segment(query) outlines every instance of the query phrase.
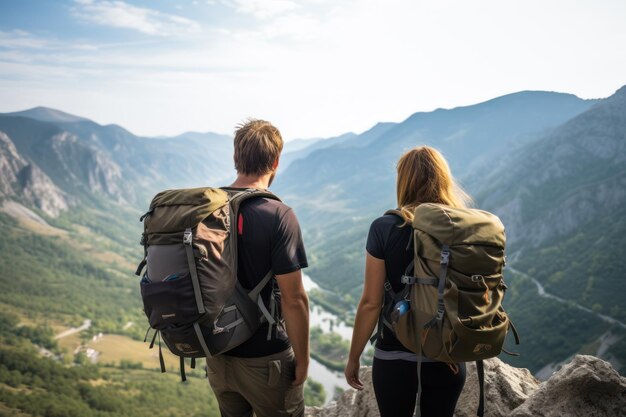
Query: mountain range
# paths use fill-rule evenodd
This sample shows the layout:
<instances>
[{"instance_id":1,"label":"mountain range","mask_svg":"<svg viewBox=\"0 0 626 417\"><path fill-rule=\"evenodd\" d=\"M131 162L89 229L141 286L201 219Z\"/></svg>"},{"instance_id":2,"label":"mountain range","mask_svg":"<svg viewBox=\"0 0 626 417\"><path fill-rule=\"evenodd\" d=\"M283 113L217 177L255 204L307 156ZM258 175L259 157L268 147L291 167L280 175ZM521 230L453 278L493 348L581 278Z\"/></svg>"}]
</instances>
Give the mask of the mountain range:
<instances>
[{"instance_id":1,"label":"mountain range","mask_svg":"<svg viewBox=\"0 0 626 417\"><path fill-rule=\"evenodd\" d=\"M525 339L520 350L523 356L510 362L539 372L577 353L601 353L619 369L626 360L626 333L621 325L626 319L622 293L626 288L623 280L626 191L626 87L607 99L584 100L570 94L535 91L515 93L470 106L416 113L400 123L383 122L360 134L348 133L332 138L287 142L273 190L294 208L300 219L311 266L306 272L325 290L311 295L317 302L328 305L350 318L362 288L365 238L371 221L395 204L395 162L405 150L424 144L439 148L449 161L452 171L474 198L475 205L500 215L507 229L510 289L505 304ZM157 138L139 137L117 125L101 125L84 118L42 107L20 112L0 114L0 208L9 215L2 218L3 247L10 251L14 237L30 232L38 236L33 242L19 241L20 250L6 257L29 259L19 265L28 271L16 275L6 267L0 279L1 288L27 288L34 275L27 268L43 272L46 260L30 256L28 247L52 244L60 238L46 236L39 227L14 226L14 222L35 219L61 233L67 231L82 243L65 245L62 251L80 255L88 240L105 239L88 253L97 255L99 246L107 254L94 263L98 271L86 275L99 284L108 271L128 272L138 246L133 246L140 231L137 215L145 210L154 192L167 188L225 184L234 177L231 138L222 134L189 132L175 137ZM115 278L116 286L102 287L110 300L134 287ZM64 264L58 268L69 268L63 282L69 283L81 274ZM130 317L102 319L99 323L122 322ZM0 298L1 303L11 304L10 294ZM70 297L57 286L47 288ZM42 302L50 295L42 290ZM539 287L551 297L536 292Z\"/></svg>"},{"instance_id":2,"label":"mountain range","mask_svg":"<svg viewBox=\"0 0 626 417\"><path fill-rule=\"evenodd\" d=\"M175 187L219 182L233 177L231 141L228 136L209 133L189 132L176 137L156 139L139 137L116 125L103 126L84 118L70 115L56 110L38 107L30 110L0 115L0 128L3 151L0 155L0 166L4 174L0 185L2 193L34 205L48 215L56 216L62 210L81 202L102 198L138 207L166 184ZM30 190L35 182L40 185L38 200Z\"/></svg>"}]
</instances>

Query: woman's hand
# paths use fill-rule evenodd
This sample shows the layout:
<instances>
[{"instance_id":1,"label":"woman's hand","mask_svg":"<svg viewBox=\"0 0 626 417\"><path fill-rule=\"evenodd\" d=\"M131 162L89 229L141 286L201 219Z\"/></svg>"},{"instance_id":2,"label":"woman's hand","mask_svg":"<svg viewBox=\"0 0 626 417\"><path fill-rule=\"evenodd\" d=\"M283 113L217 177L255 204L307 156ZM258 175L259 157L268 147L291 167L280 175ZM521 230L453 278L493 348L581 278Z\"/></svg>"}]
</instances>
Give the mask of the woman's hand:
<instances>
[{"instance_id":1,"label":"woman's hand","mask_svg":"<svg viewBox=\"0 0 626 417\"><path fill-rule=\"evenodd\" d=\"M384 289L384 285L386 274L384 260L376 258L367 253L366 258L364 287L362 297L356 312L351 345L345 372L346 381L352 387L358 390L362 390L364 386L359 377L360 357L377 324L383 301Z\"/></svg>"},{"instance_id":2,"label":"woman's hand","mask_svg":"<svg viewBox=\"0 0 626 417\"><path fill-rule=\"evenodd\" d=\"M360 390L364 388L363 384L359 378L360 360L353 360L349 359L344 371L347 383L353 388Z\"/></svg>"}]
</instances>

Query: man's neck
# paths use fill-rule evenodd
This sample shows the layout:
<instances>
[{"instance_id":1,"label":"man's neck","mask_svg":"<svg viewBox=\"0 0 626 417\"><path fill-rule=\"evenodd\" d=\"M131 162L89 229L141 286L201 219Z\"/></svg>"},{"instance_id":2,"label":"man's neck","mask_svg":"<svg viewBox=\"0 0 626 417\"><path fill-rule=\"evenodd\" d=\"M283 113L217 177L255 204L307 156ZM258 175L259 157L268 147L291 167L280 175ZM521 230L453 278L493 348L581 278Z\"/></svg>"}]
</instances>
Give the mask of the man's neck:
<instances>
[{"instance_id":1,"label":"man's neck","mask_svg":"<svg viewBox=\"0 0 626 417\"><path fill-rule=\"evenodd\" d=\"M272 173L271 173L260 176L252 176L243 174L239 174L234 182L229 187L236 188L248 188L261 189L263 190L268 188L272 177Z\"/></svg>"}]
</instances>

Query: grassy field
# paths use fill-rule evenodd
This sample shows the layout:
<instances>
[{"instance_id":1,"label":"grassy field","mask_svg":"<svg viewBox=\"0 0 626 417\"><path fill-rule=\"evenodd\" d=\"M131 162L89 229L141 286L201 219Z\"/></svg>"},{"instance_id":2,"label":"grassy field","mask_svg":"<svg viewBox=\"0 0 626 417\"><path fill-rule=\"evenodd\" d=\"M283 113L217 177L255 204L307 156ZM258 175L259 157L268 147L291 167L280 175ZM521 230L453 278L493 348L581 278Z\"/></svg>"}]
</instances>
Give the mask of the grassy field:
<instances>
[{"instance_id":1,"label":"grassy field","mask_svg":"<svg viewBox=\"0 0 626 417\"><path fill-rule=\"evenodd\" d=\"M87 343L87 347L91 348L99 352L98 363L104 365L109 365L120 366L123 360L135 364L140 363L144 369L159 369L158 346L156 343L153 349L149 349L149 342L136 341L127 336L106 334ZM176 374L179 372L179 357L171 354L163 342L162 344L162 351L164 358L167 371ZM199 361L197 370L191 370L187 365L186 369L187 373L204 376L204 373L202 361Z\"/></svg>"}]
</instances>

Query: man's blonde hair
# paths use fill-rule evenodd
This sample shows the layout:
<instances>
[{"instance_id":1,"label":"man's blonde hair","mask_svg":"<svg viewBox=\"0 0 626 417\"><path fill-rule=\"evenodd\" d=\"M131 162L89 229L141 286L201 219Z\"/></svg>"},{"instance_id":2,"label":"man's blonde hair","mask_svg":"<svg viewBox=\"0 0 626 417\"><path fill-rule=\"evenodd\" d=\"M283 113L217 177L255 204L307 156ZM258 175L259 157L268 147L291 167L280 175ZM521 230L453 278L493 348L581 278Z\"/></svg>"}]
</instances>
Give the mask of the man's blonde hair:
<instances>
[{"instance_id":1,"label":"man's blonde hair","mask_svg":"<svg viewBox=\"0 0 626 417\"><path fill-rule=\"evenodd\" d=\"M272 172L274 162L278 159L283 148L283 139L278 129L269 122L262 120L250 119L236 128L234 142L234 159L235 167L238 173L248 175L264 175Z\"/></svg>"}]
</instances>

